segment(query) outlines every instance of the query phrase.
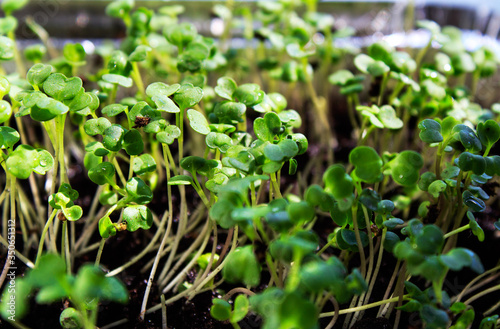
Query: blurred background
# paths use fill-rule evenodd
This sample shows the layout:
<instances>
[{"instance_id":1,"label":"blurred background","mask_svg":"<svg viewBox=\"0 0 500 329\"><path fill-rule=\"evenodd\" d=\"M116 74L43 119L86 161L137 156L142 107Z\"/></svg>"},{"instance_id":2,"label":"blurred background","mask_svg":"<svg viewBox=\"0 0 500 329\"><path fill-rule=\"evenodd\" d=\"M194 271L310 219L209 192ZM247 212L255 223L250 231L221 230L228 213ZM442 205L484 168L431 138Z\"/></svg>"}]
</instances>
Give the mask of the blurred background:
<instances>
[{"instance_id":1,"label":"blurred background","mask_svg":"<svg viewBox=\"0 0 500 329\"><path fill-rule=\"evenodd\" d=\"M323 12L331 13L336 20L336 28L341 28L348 25L356 28L356 36L363 36L372 35L376 33L389 34L403 31L405 27L405 14L409 8L414 11L416 19L431 19L442 25L452 25L497 39L500 31L500 1L496 0L354 0L347 1L343 0L319 0L318 9ZM111 1L105 0L31 0L30 4L23 10L16 14L19 18L31 16L34 21L44 27L52 37L59 39L71 38L76 39L83 39L120 38L124 33L124 27L119 21L107 17L104 12L104 8ZM179 4L185 6L186 10L181 17L197 24L197 28L203 33L209 34L213 28L215 16L212 9L214 5L226 1L202 1L198 0L168 1L135 0L137 5L152 8ZM18 32L20 39L30 39L35 37L31 31L25 26L21 26ZM256 1L240 0L234 0L236 6L255 6Z\"/></svg>"}]
</instances>

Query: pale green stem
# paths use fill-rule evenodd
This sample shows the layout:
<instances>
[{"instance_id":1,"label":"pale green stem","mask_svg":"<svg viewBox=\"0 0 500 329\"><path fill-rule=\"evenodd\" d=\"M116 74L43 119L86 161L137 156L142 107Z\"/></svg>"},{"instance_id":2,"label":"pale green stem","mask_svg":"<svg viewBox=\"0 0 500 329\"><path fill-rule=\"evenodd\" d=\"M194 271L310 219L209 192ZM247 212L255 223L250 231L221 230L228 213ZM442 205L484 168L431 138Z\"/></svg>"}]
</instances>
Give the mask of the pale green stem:
<instances>
[{"instance_id":1,"label":"pale green stem","mask_svg":"<svg viewBox=\"0 0 500 329\"><path fill-rule=\"evenodd\" d=\"M497 266L479 275L469 282L457 297L455 301L458 302L461 300L466 293L475 283L483 278L488 275L495 272L500 270L500 265Z\"/></svg>"},{"instance_id":2,"label":"pale green stem","mask_svg":"<svg viewBox=\"0 0 500 329\"><path fill-rule=\"evenodd\" d=\"M16 41L15 35L14 31L10 31L8 32L8 36L14 43L14 59L16 63L17 72L18 72L20 78L25 78L26 74L26 70L20 53L17 46Z\"/></svg>"},{"instance_id":3,"label":"pale green stem","mask_svg":"<svg viewBox=\"0 0 500 329\"><path fill-rule=\"evenodd\" d=\"M276 196L276 198L283 198L283 197L280 191L280 187L277 181L276 177L276 173L272 173L270 174L272 185L273 186Z\"/></svg>"},{"instance_id":4,"label":"pale green stem","mask_svg":"<svg viewBox=\"0 0 500 329\"><path fill-rule=\"evenodd\" d=\"M99 246L95 262L94 264L95 266L99 266L102 254L106 239L104 238L102 238Z\"/></svg>"},{"instance_id":5,"label":"pale green stem","mask_svg":"<svg viewBox=\"0 0 500 329\"><path fill-rule=\"evenodd\" d=\"M145 91L144 85L139 68L137 62L132 62L132 69L133 67L132 77L144 101L148 102L148 98Z\"/></svg>"},{"instance_id":6,"label":"pale green stem","mask_svg":"<svg viewBox=\"0 0 500 329\"><path fill-rule=\"evenodd\" d=\"M353 207L352 208L352 216L353 220L352 220L354 228L356 240L358 246L358 250L360 254L361 268L361 273L364 279L366 276L366 259L361 239L359 230L359 226L356 219L357 219L357 214L358 204L356 200L355 203Z\"/></svg>"},{"instance_id":7,"label":"pale green stem","mask_svg":"<svg viewBox=\"0 0 500 329\"><path fill-rule=\"evenodd\" d=\"M473 296L464 302L465 305L468 305L474 301L490 293L500 290L500 285L497 285L485 290L484 290Z\"/></svg>"},{"instance_id":8,"label":"pale green stem","mask_svg":"<svg viewBox=\"0 0 500 329\"><path fill-rule=\"evenodd\" d=\"M379 253L376 266L367 292L364 299L365 301L369 301L372 292L380 269L383 256L384 248L384 243L386 236L387 230L388 229L384 227L380 243ZM364 313L362 310L359 317L362 318Z\"/></svg>"},{"instance_id":9,"label":"pale green stem","mask_svg":"<svg viewBox=\"0 0 500 329\"><path fill-rule=\"evenodd\" d=\"M114 155L110 155L109 158L109 159L113 164L120 179L120 181L125 188L127 181L121 169L119 164ZM109 183L115 188L116 183L113 182L113 184ZM119 187L118 188L119 190Z\"/></svg>"},{"instance_id":10,"label":"pale green stem","mask_svg":"<svg viewBox=\"0 0 500 329\"><path fill-rule=\"evenodd\" d=\"M60 180L60 184L69 182L66 171L66 167L64 157L65 156L64 149L64 130L66 117L66 113L55 118L57 138L58 156L58 160L60 168L60 172L59 174Z\"/></svg>"},{"instance_id":11,"label":"pale green stem","mask_svg":"<svg viewBox=\"0 0 500 329\"><path fill-rule=\"evenodd\" d=\"M464 231L470 228L470 224L467 224L444 235L445 240L446 239L449 238L449 237Z\"/></svg>"},{"instance_id":12,"label":"pale green stem","mask_svg":"<svg viewBox=\"0 0 500 329\"><path fill-rule=\"evenodd\" d=\"M71 262L70 258L69 247L67 239L68 235L67 234L67 221L66 219L63 223L62 231L61 244L61 252L66 262L66 269L69 276L71 273Z\"/></svg>"},{"instance_id":13,"label":"pale green stem","mask_svg":"<svg viewBox=\"0 0 500 329\"><path fill-rule=\"evenodd\" d=\"M270 275L278 288L282 288L283 286L283 284L279 278L277 274L276 268L273 261L272 257L269 252L266 252L266 263L268 266Z\"/></svg>"},{"instance_id":14,"label":"pale green stem","mask_svg":"<svg viewBox=\"0 0 500 329\"><path fill-rule=\"evenodd\" d=\"M395 302L399 300L400 296L387 299L369 304L364 305L362 306L345 309L338 311L339 315L352 313L355 312L364 310L376 307L382 305ZM335 311L332 312L320 313L319 318L330 317L335 315ZM409 299L410 295L405 295L404 294L403 299Z\"/></svg>"},{"instance_id":15,"label":"pale green stem","mask_svg":"<svg viewBox=\"0 0 500 329\"><path fill-rule=\"evenodd\" d=\"M195 288L193 293L192 296L193 296L202 288L209 282L222 270L226 263L230 254L235 250L237 245L238 239L238 226L235 226L234 231L233 240L232 244L231 249L227 255L221 263L210 274L199 284L197 288Z\"/></svg>"},{"instance_id":16,"label":"pale green stem","mask_svg":"<svg viewBox=\"0 0 500 329\"><path fill-rule=\"evenodd\" d=\"M45 226L40 237L40 239L39 246L35 263L35 267L37 266L41 255L43 250L43 246L45 238L45 236L52 222L58 211L57 209L53 209L51 215L47 221Z\"/></svg>"}]
</instances>

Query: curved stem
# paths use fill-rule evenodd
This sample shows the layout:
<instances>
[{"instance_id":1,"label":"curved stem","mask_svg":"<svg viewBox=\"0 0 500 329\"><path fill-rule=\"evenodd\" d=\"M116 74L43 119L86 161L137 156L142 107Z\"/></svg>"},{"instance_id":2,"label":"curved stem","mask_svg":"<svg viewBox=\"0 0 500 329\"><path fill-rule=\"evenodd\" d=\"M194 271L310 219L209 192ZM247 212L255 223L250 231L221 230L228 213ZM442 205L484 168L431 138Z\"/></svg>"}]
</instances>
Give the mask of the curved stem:
<instances>
[{"instance_id":1,"label":"curved stem","mask_svg":"<svg viewBox=\"0 0 500 329\"><path fill-rule=\"evenodd\" d=\"M228 257L236 248L238 240L238 226L235 226L234 232L233 241L231 249L228 254L216 269L214 269L212 273L206 277L190 295L193 296L197 294L201 288L202 288L219 273L225 265L228 259Z\"/></svg>"},{"instance_id":2,"label":"curved stem","mask_svg":"<svg viewBox=\"0 0 500 329\"><path fill-rule=\"evenodd\" d=\"M457 297L455 302L459 302L467 292L477 281L481 280L485 276L500 270L500 265L497 266L477 276L466 285L465 287Z\"/></svg>"},{"instance_id":3,"label":"curved stem","mask_svg":"<svg viewBox=\"0 0 500 329\"><path fill-rule=\"evenodd\" d=\"M490 293L500 290L500 285L497 285L485 290L484 290L473 296L464 302L465 305L468 305L474 301Z\"/></svg>"},{"instance_id":4,"label":"curved stem","mask_svg":"<svg viewBox=\"0 0 500 329\"><path fill-rule=\"evenodd\" d=\"M40 237L40 239L39 246L35 263L35 267L38 265L41 254L42 254L44 241L45 240L45 236L55 216L58 211L57 209L53 209L51 215L47 221L45 226Z\"/></svg>"},{"instance_id":5,"label":"curved stem","mask_svg":"<svg viewBox=\"0 0 500 329\"><path fill-rule=\"evenodd\" d=\"M95 266L99 266L102 254L106 239L104 238L102 238L99 246L95 262L94 264Z\"/></svg>"},{"instance_id":6,"label":"curved stem","mask_svg":"<svg viewBox=\"0 0 500 329\"><path fill-rule=\"evenodd\" d=\"M208 242L211 234L207 231L209 226L207 221L204 230L200 236L205 238L204 239L201 246L191 260L174 279L171 280L168 284L162 291L162 293L166 293L176 285L184 276L195 264L201 254L204 250ZM186 258L191 254L191 252L183 254L187 257L183 257L182 257L176 265L182 264ZM177 266L174 266L172 273L173 273ZM195 293L196 295L196 290Z\"/></svg>"},{"instance_id":7,"label":"curved stem","mask_svg":"<svg viewBox=\"0 0 500 329\"><path fill-rule=\"evenodd\" d=\"M228 300L235 294L237 293L241 293L251 296L255 295L255 293L250 290L246 288L241 287L237 287L232 289L227 293L223 296L223 299L227 301Z\"/></svg>"},{"instance_id":8,"label":"curved stem","mask_svg":"<svg viewBox=\"0 0 500 329\"><path fill-rule=\"evenodd\" d=\"M387 299L369 304L364 305L362 306L356 307L340 310L338 312L339 315L352 313L355 312L368 309L382 305L395 302L399 300L400 296L399 296L388 299ZM336 311L332 312L320 313L319 318L334 316L335 316ZM409 295L404 295L403 298L405 300L409 298Z\"/></svg>"},{"instance_id":9,"label":"curved stem","mask_svg":"<svg viewBox=\"0 0 500 329\"><path fill-rule=\"evenodd\" d=\"M333 306L334 304L334 315L332 319L325 329L332 329L335 324L339 316L339 305L336 299L332 296L330 296L330 301L331 299Z\"/></svg>"}]
</instances>

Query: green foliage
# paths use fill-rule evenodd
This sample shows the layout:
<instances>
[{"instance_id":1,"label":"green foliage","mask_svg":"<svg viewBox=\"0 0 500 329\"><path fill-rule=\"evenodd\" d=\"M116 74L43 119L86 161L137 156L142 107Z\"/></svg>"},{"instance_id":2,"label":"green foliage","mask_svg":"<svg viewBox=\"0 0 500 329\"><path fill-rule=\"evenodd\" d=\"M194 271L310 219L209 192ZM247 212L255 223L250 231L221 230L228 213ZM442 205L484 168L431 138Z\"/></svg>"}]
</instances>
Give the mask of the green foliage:
<instances>
[{"instance_id":1,"label":"green foliage","mask_svg":"<svg viewBox=\"0 0 500 329\"><path fill-rule=\"evenodd\" d=\"M60 318L60 322L68 325L83 317L87 317L87 308L92 309L96 308L99 300L116 301L114 302L125 303L128 301L128 293L126 288L117 278L111 277L106 277L104 272L100 269L91 265L85 265L80 268L76 276L67 273L64 260L53 254L44 254L40 260L40 265L36 268L29 271L25 277L16 280L16 288L15 292L16 300L16 317L21 318L25 315L28 310L29 304L29 295L34 294L37 289L36 300L38 304L45 304L57 301L63 298L69 298L78 311L71 309L68 311L64 311ZM7 318L8 304L12 292L5 292L2 304L2 315ZM88 302L95 299L94 303Z\"/></svg>"},{"instance_id":2,"label":"green foliage","mask_svg":"<svg viewBox=\"0 0 500 329\"><path fill-rule=\"evenodd\" d=\"M235 251L228 256L226 265L224 267L222 273L225 280L234 283L241 282L248 286L257 286L260 282L260 267L251 246L246 246L235 249Z\"/></svg>"},{"instance_id":3,"label":"green foliage","mask_svg":"<svg viewBox=\"0 0 500 329\"><path fill-rule=\"evenodd\" d=\"M115 0L106 6L106 14L123 22L125 36L119 43L102 43L89 58L82 43L66 43L62 49L53 49L50 43L32 45L24 49L24 59L15 39L20 22L11 14L23 8L28 1L3 0L1 6L6 16L0 19L0 61L6 61L0 80L0 164L6 175L1 196L5 224L9 215L16 224L14 236L22 234L26 246L40 244L34 268L16 281L16 291L4 294L0 308L3 317L8 316L6 301L14 293L18 317L29 314L30 295L43 304L69 300L59 320L63 328L95 327L99 300L128 301L127 289L115 278L119 272L136 268L146 254L158 253L151 275L170 302L184 296L191 300L200 292L211 289L221 296L212 300L211 317L237 327L251 310L263 319L263 329L319 328L319 317L338 316L348 328L364 313L366 304L382 301L376 286L390 269L380 269L397 261L399 276L408 279L400 310L417 314L427 328L466 328L478 324L473 307L487 287L460 303L447 284L449 272L469 269L478 274L485 271L478 254L457 245L467 234L483 242L491 236L488 223L498 199L495 189L500 173L498 150L500 104L488 104L477 92L497 72L498 56L488 45L469 52L458 29L418 20L417 27L430 31L429 44L414 52L395 48L382 39L358 50L335 39L356 35L351 27L340 28L331 15L316 12L317 1L258 1L254 7L215 4L212 12L225 24L217 39L198 33L196 25L179 18L185 7L135 8L134 0ZM119 240L141 250L106 275L97 267L83 264L76 275L70 273L83 259L93 261L92 246L99 245L95 263L99 265L106 240L120 233ZM251 47L240 49L233 46L234 31L240 31ZM45 43L48 34L33 21L27 24ZM497 316L483 319L479 328L494 328ZM31 251L17 257L31 268ZM216 290L221 275L231 292ZM399 281L387 294L403 295ZM42 213L46 199L51 210L47 220ZM339 65L352 62L359 74ZM330 112L344 102L346 113ZM495 272L488 271L482 280L489 283ZM70 182L86 191L81 198ZM24 61L34 63L25 75ZM31 173L50 174L45 181ZM81 219L84 224L66 222ZM349 117L349 126L340 120Z\"/></svg>"},{"instance_id":4,"label":"green foliage","mask_svg":"<svg viewBox=\"0 0 500 329\"><path fill-rule=\"evenodd\" d=\"M350 163L354 165L355 169L354 172L357 178L358 178L362 181L370 183L380 180L381 171L382 165L382 159L378 155L374 149L369 147L364 146L360 146L351 151L349 155L349 159Z\"/></svg>"}]
</instances>

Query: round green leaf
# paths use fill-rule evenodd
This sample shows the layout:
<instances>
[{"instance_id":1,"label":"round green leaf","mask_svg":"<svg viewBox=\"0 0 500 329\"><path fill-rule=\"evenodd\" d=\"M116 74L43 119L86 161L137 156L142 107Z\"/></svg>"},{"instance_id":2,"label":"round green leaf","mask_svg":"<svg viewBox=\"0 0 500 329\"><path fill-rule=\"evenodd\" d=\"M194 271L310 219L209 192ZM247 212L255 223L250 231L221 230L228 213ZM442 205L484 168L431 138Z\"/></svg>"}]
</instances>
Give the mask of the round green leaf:
<instances>
[{"instance_id":1,"label":"round green leaf","mask_svg":"<svg viewBox=\"0 0 500 329\"><path fill-rule=\"evenodd\" d=\"M122 18L129 13L134 6L134 0L117 0L110 3L106 6L106 14L112 17L121 18Z\"/></svg>"},{"instance_id":2,"label":"round green leaf","mask_svg":"<svg viewBox=\"0 0 500 329\"><path fill-rule=\"evenodd\" d=\"M335 73L329 76L328 79L331 84L341 86L345 86L348 82L354 78L354 76L350 71L346 70L340 70Z\"/></svg>"},{"instance_id":3,"label":"round green leaf","mask_svg":"<svg viewBox=\"0 0 500 329\"><path fill-rule=\"evenodd\" d=\"M432 119L425 119L418 124L418 127L420 130L419 136L422 141L426 143L438 143L444 140L441 134L441 124L436 121Z\"/></svg>"},{"instance_id":4,"label":"round green leaf","mask_svg":"<svg viewBox=\"0 0 500 329\"><path fill-rule=\"evenodd\" d=\"M303 201L296 203L292 203L288 205L287 210L290 219L295 223L305 223L311 221L315 217L315 213L314 208L305 201Z\"/></svg>"},{"instance_id":5,"label":"round green leaf","mask_svg":"<svg viewBox=\"0 0 500 329\"><path fill-rule=\"evenodd\" d=\"M90 152L94 155L100 157L107 155L109 153L109 149L108 151L101 142L89 142L85 147L86 152Z\"/></svg>"},{"instance_id":6,"label":"round green leaf","mask_svg":"<svg viewBox=\"0 0 500 329\"><path fill-rule=\"evenodd\" d=\"M127 183L125 187L128 195L129 200L138 204L143 205L148 203L152 201L153 196L152 192L149 186L141 179L137 177L132 177Z\"/></svg>"},{"instance_id":7,"label":"round green leaf","mask_svg":"<svg viewBox=\"0 0 500 329\"><path fill-rule=\"evenodd\" d=\"M175 139L179 137L181 133L180 129L176 126L174 125L170 125L165 128L165 130L160 132L156 134L156 139L161 143L167 144L169 145L173 143Z\"/></svg>"},{"instance_id":8,"label":"round green leaf","mask_svg":"<svg viewBox=\"0 0 500 329\"><path fill-rule=\"evenodd\" d=\"M235 300L234 303L234 310L232 314L231 315L231 321L232 323L236 323L244 319L248 312L249 308L249 301L246 295L238 295Z\"/></svg>"},{"instance_id":9,"label":"round green leaf","mask_svg":"<svg viewBox=\"0 0 500 329\"><path fill-rule=\"evenodd\" d=\"M6 161L6 168L9 173L18 178L23 179L27 179L30 175L34 168L36 168L38 164L38 152L32 147L28 145L20 145L11 153L10 153Z\"/></svg>"},{"instance_id":10,"label":"round green leaf","mask_svg":"<svg viewBox=\"0 0 500 329\"><path fill-rule=\"evenodd\" d=\"M116 124L112 124L112 125L105 129L103 133L103 139L102 143L109 151L117 152L121 150L124 137L125 133L125 129L120 125Z\"/></svg>"},{"instance_id":11,"label":"round green leaf","mask_svg":"<svg viewBox=\"0 0 500 329\"><path fill-rule=\"evenodd\" d=\"M214 132L210 132L206 137L206 143L209 148L213 149L217 148L222 153L226 153L228 149L232 146L232 139L228 136L226 134Z\"/></svg>"},{"instance_id":12,"label":"round green leaf","mask_svg":"<svg viewBox=\"0 0 500 329\"><path fill-rule=\"evenodd\" d=\"M225 321L229 319L231 315L231 305L226 301L222 299L216 298L215 297L212 301L212 306L210 309L210 313L213 318L220 321Z\"/></svg>"},{"instance_id":13,"label":"round green leaf","mask_svg":"<svg viewBox=\"0 0 500 329\"><path fill-rule=\"evenodd\" d=\"M156 163L154 159L151 155L146 153L134 158L132 165L133 169L133 170L137 175L141 175L145 174L149 172L154 172L156 169Z\"/></svg>"},{"instance_id":14,"label":"round green leaf","mask_svg":"<svg viewBox=\"0 0 500 329\"><path fill-rule=\"evenodd\" d=\"M246 106L242 103L226 101L222 101L224 102L217 103L214 109L215 116L219 119L219 123L226 123L233 124L239 122L243 122L242 117L246 111Z\"/></svg>"},{"instance_id":15,"label":"round green leaf","mask_svg":"<svg viewBox=\"0 0 500 329\"><path fill-rule=\"evenodd\" d=\"M142 205L134 205L126 207L123 211L123 220L126 222L128 231L133 232L141 228L147 230L152 227L153 220L153 216L150 210L146 206Z\"/></svg>"},{"instance_id":16,"label":"round green leaf","mask_svg":"<svg viewBox=\"0 0 500 329\"><path fill-rule=\"evenodd\" d=\"M238 283L240 282L252 287L257 286L260 282L260 267L251 246L247 246L243 247L239 247L227 256L227 262L222 271L223 279L231 283Z\"/></svg>"},{"instance_id":17,"label":"round green leaf","mask_svg":"<svg viewBox=\"0 0 500 329\"><path fill-rule=\"evenodd\" d=\"M151 47L144 45L139 45L129 56L129 61L134 62L141 62L145 60L146 60L148 54L152 49Z\"/></svg>"},{"instance_id":18,"label":"round green leaf","mask_svg":"<svg viewBox=\"0 0 500 329\"><path fill-rule=\"evenodd\" d=\"M103 185L105 184L112 183L115 175L115 169L113 165L109 162L103 162L88 170L88 175L91 181L99 185Z\"/></svg>"},{"instance_id":19,"label":"round green leaf","mask_svg":"<svg viewBox=\"0 0 500 329\"><path fill-rule=\"evenodd\" d=\"M38 161L37 166L33 168L33 171L39 174L43 175L48 171L53 168L53 165L54 161L52 155L48 151L41 149L37 149L38 155Z\"/></svg>"},{"instance_id":20,"label":"round green leaf","mask_svg":"<svg viewBox=\"0 0 500 329\"><path fill-rule=\"evenodd\" d=\"M449 320L448 314L443 310L434 307L429 304L425 304L422 308L420 315L422 319L426 323L432 326L432 328L446 328Z\"/></svg>"},{"instance_id":21,"label":"round green leaf","mask_svg":"<svg viewBox=\"0 0 500 329\"><path fill-rule=\"evenodd\" d=\"M133 84L133 80L131 78L123 76L124 75L114 74L104 74L102 77L103 81L113 84L117 84L126 88L130 88Z\"/></svg>"},{"instance_id":22,"label":"round green leaf","mask_svg":"<svg viewBox=\"0 0 500 329\"><path fill-rule=\"evenodd\" d=\"M345 198L349 198L353 195L354 184L352 179L345 171L344 167L339 165L331 165L326 171L323 176L323 181L325 185L325 191L332 194L337 201Z\"/></svg>"},{"instance_id":23,"label":"round green leaf","mask_svg":"<svg viewBox=\"0 0 500 329\"><path fill-rule=\"evenodd\" d=\"M355 174L360 180L368 183L372 183L380 180L381 170L383 164L382 160L374 149L370 147L364 146L359 146L352 150L349 155L349 159L350 163L354 165L355 169Z\"/></svg>"},{"instance_id":24,"label":"round green leaf","mask_svg":"<svg viewBox=\"0 0 500 329\"><path fill-rule=\"evenodd\" d=\"M192 177L185 175L176 175L178 176L170 177L172 178L168 181L168 185L191 185L193 184L193 180Z\"/></svg>"},{"instance_id":25,"label":"round green leaf","mask_svg":"<svg viewBox=\"0 0 500 329\"><path fill-rule=\"evenodd\" d=\"M423 167L423 160L422 156L418 153L414 151L409 151L407 150L400 153L391 163L391 173L393 178L395 182L403 186L413 186L418 182L420 169Z\"/></svg>"},{"instance_id":26,"label":"round green leaf","mask_svg":"<svg viewBox=\"0 0 500 329\"><path fill-rule=\"evenodd\" d=\"M234 100L242 103L249 107L256 105L263 101L265 93L261 90L259 85L255 84L244 84L238 87L237 87L232 96Z\"/></svg>"},{"instance_id":27,"label":"round green leaf","mask_svg":"<svg viewBox=\"0 0 500 329\"><path fill-rule=\"evenodd\" d=\"M61 101L74 98L78 93L82 87L82 80L78 77L67 78L63 74L59 73L53 73L44 81L43 86L45 93L57 100Z\"/></svg>"},{"instance_id":28,"label":"round green leaf","mask_svg":"<svg viewBox=\"0 0 500 329\"><path fill-rule=\"evenodd\" d=\"M489 147L493 146L500 138L500 127L498 123L491 119L484 122L479 122L477 126L477 134L481 142L484 146Z\"/></svg>"},{"instance_id":29,"label":"round green leaf","mask_svg":"<svg viewBox=\"0 0 500 329\"><path fill-rule=\"evenodd\" d=\"M100 163L102 163L102 157L98 156L93 153L86 153L84 157L84 165L87 170L89 170L93 168L99 164Z\"/></svg>"},{"instance_id":30,"label":"round green leaf","mask_svg":"<svg viewBox=\"0 0 500 329\"><path fill-rule=\"evenodd\" d=\"M184 110L195 105L202 99L203 95L203 90L198 87L194 87L192 84L188 83L183 85L174 93L173 99L179 106L183 110Z\"/></svg>"},{"instance_id":31,"label":"round green leaf","mask_svg":"<svg viewBox=\"0 0 500 329\"><path fill-rule=\"evenodd\" d=\"M2 143L0 146L1 149L11 148L20 140L20 136L18 132L14 129L10 127L6 126L0 126L0 140Z\"/></svg>"},{"instance_id":32,"label":"round green leaf","mask_svg":"<svg viewBox=\"0 0 500 329\"><path fill-rule=\"evenodd\" d=\"M14 55L14 49L15 45L13 41L9 38L4 36L0 36L0 60L5 61L13 59Z\"/></svg>"},{"instance_id":33,"label":"round green leaf","mask_svg":"<svg viewBox=\"0 0 500 329\"><path fill-rule=\"evenodd\" d=\"M190 124L191 127L197 132L203 135L207 135L210 131L210 128L207 120L203 114L193 109L189 109L187 112L187 116L189 120Z\"/></svg>"},{"instance_id":34,"label":"round green leaf","mask_svg":"<svg viewBox=\"0 0 500 329\"><path fill-rule=\"evenodd\" d=\"M486 168L486 160L481 156L472 154L468 152L464 152L460 154L458 161L458 167L463 171L471 171L477 175L481 175L485 172Z\"/></svg>"},{"instance_id":35,"label":"round green leaf","mask_svg":"<svg viewBox=\"0 0 500 329\"><path fill-rule=\"evenodd\" d=\"M129 76L132 69L132 66L128 60L128 56L124 52L119 50L116 50L111 53L111 57L109 58L107 66L110 74L119 75L126 77Z\"/></svg>"},{"instance_id":36,"label":"round green leaf","mask_svg":"<svg viewBox=\"0 0 500 329\"><path fill-rule=\"evenodd\" d=\"M426 172L422 174L418 183L418 187L423 191L428 191L429 187L430 184L436 180L436 175L432 172Z\"/></svg>"},{"instance_id":37,"label":"round green leaf","mask_svg":"<svg viewBox=\"0 0 500 329\"><path fill-rule=\"evenodd\" d=\"M476 212L481 212L485 210L486 206L483 200L480 199L474 196L470 191L467 190L462 193L463 204L464 203L471 211Z\"/></svg>"},{"instance_id":38,"label":"round green leaf","mask_svg":"<svg viewBox=\"0 0 500 329\"><path fill-rule=\"evenodd\" d=\"M156 82L151 84L147 87L146 92L149 97L151 97L158 96L156 97L162 96L166 97L170 96L180 89L180 85L178 84L168 85L164 83L160 82Z\"/></svg>"},{"instance_id":39,"label":"round green leaf","mask_svg":"<svg viewBox=\"0 0 500 329\"><path fill-rule=\"evenodd\" d=\"M475 132L469 127L463 124L458 124L453 127L452 131L454 139L460 142L463 147L464 148L472 153L476 153L482 150L482 145L480 139L477 137Z\"/></svg>"},{"instance_id":40,"label":"round green leaf","mask_svg":"<svg viewBox=\"0 0 500 329\"><path fill-rule=\"evenodd\" d=\"M31 109L30 115L33 120L38 121L47 121L51 120L57 116L67 113L69 111L69 107L62 103L56 100L47 97L45 98L40 98L36 103Z\"/></svg>"},{"instance_id":41,"label":"round green leaf","mask_svg":"<svg viewBox=\"0 0 500 329\"><path fill-rule=\"evenodd\" d=\"M123 147L127 153L127 154L132 155L138 155L143 152L144 148L144 143L142 139L142 137L140 133L137 129L132 129L128 131L124 134L123 141Z\"/></svg>"},{"instance_id":42,"label":"round green leaf","mask_svg":"<svg viewBox=\"0 0 500 329\"><path fill-rule=\"evenodd\" d=\"M295 156L298 152L298 148L297 144L292 140L288 139L284 139L277 144L272 144L268 143L264 148L264 155L272 161L279 162L290 159Z\"/></svg>"},{"instance_id":43,"label":"round green leaf","mask_svg":"<svg viewBox=\"0 0 500 329\"><path fill-rule=\"evenodd\" d=\"M380 108L380 111L378 115L378 116L380 120L383 124L385 128L392 129L399 129L403 127L403 121L396 116L396 113L393 107L389 105L385 105Z\"/></svg>"},{"instance_id":44,"label":"round green leaf","mask_svg":"<svg viewBox=\"0 0 500 329\"><path fill-rule=\"evenodd\" d=\"M417 246L417 250L422 253L429 255L433 255L440 252L444 242L444 237L441 229L434 225L426 225L415 239L416 244Z\"/></svg>"},{"instance_id":45,"label":"round green leaf","mask_svg":"<svg viewBox=\"0 0 500 329\"><path fill-rule=\"evenodd\" d=\"M279 326L283 328L297 328L310 329L317 328L318 315L318 311L314 303L297 292L293 292L287 294L279 307Z\"/></svg>"},{"instance_id":46,"label":"round green leaf","mask_svg":"<svg viewBox=\"0 0 500 329\"><path fill-rule=\"evenodd\" d=\"M73 329L82 328L84 325L84 321L82 316L81 313L74 308L72 307L68 307L61 312L59 319L62 328L67 329Z\"/></svg>"},{"instance_id":47,"label":"round green leaf","mask_svg":"<svg viewBox=\"0 0 500 329\"><path fill-rule=\"evenodd\" d=\"M28 4L29 0L3 0L1 4L1 7L4 12L8 15L23 8L24 7Z\"/></svg>"},{"instance_id":48,"label":"round green leaf","mask_svg":"<svg viewBox=\"0 0 500 329\"><path fill-rule=\"evenodd\" d=\"M232 96L237 87L237 86L236 82L232 79L228 77L222 77L217 80L217 85L214 89L215 93L222 98L229 100L233 100Z\"/></svg>"},{"instance_id":49,"label":"round green leaf","mask_svg":"<svg viewBox=\"0 0 500 329\"><path fill-rule=\"evenodd\" d=\"M264 141L268 141L273 142L274 140L283 130L280 118L276 113L270 112L264 115L264 118L257 118L254 122L254 132L258 138Z\"/></svg>"},{"instance_id":50,"label":"round green leaf","mask_svg":"<svg viewBox=\"0 0 500 329\"><path fill-rule=\"evenodd\" d=\"M128 109L128 107L124 105L120 104L112 104L105 106L101 111L101 112L109 117L113 117L119 114Z\"/></svg>"},{"instance_id":51,"label":"round green leaf","mask_svg":"<svg viewBox=\"0 0 500 329\"><path fill-rule=\"evenodd\" d=\"M51 65L47 65L40 63L36 63L38 64L33 65L29 70L26 77L29 83L34 86L40 86L51 74L54 70L54 69Z\"/></svg>"},{"instance_id":52,"label":"round green leaf","mask_svg":"<svg viewBox=\"0 0 500 329\"><path fill-rule=\"evenodd\" d=\"M63 51L63 55L66 60L70 65L75 66L80 66L85 65L85 61L86 53L84 48L81 44L77 43L68 43L64 46Z\"/></svg>"},{"instance_id":53,"label":"round green leaf","mask_svg":"<svg viewBox=\"0 0 500 329\"><path fill-rule=\"evenodd\" d=\"M63 213L68 221L76 221L82 217L83 213L82 207L75 205L72 206L67 208L66 207L62 207Z\"/></svg>"},{"instance_id":54,"label":"round green leaf","mask_svg":"<svg viewBox=\"0 0 500 329\"><path fill-rule=\"evenodd\" d=\"M106 239L112 236L116 235L116 229L114 225L111 221L109 217L104 217L100 219L98 224L99 232L102 238Z\"/></svg>"},{"instance_id":55,"label":"round green leaf","mask_svg":"<svg viewBox=\"0 0 500 329\"><path fill-rule=\"evenodd\" d=\"M428 191L434 198L438 198L441 193L446 190L447 186L448 186L444 181L440 180L434 180L428 187Z\"/></svg>"},{"instance_id":56,"label":"round green leaf","mask_svg":"<svg viewBox=\"0 0 500 329\"><path fill-rule=\"evenodd\" d=\"M10 103L6 102L8 101L0 100L0 124L5 122L9 120L12 114L12 109Z\"/></svg>"},{"instance_id":57,"label":"round green leaf","mask_svg":"<svg viewBox=\"0 0 500 329\"><path fill-rule=\"evenodd\" d=\"M384 241L383 248L387 251L392 253L396 244L399 242L400 242L400 240L399 236L395 233L389 231L387 232L386 233L386 238Z\"/></svg>"},{"instance_id":58,"label":"round green leaf","mask_svg":"<svg viewBox=\"0 0 500 329\"><path fill-rule=\"evenodd\" d=\"M42 44L36 44L29 46L24 49L24 54L25 56L29 61L36 62L42 61L43 58L47 52L47 48Z\"/></svg>"},{"instance_id":59,"label":"round green leaf","mask_svg":"<svg viewBox=\"0 0 500 329\"><path fill-rule=\"evenodd\" d=\"M180 48L183 48L187 45L192 41L193 41L197 34L197 30L194 25L189 23L185 22L180 24L174 24L167 27L163 32L164 36L167 38L168 42Z\"/></svg>"},{"instance_id":60,"label":"round green leaf","mask_svg":"<svg viewBox=\"0 0 500 329\"><path fill-rule=\"evenodd\" d=\"M1 75L0 76L0 99L4 97L5 95L9 93L11 86L9 80L5 77Z\"/></svg>"}]
</instances>

